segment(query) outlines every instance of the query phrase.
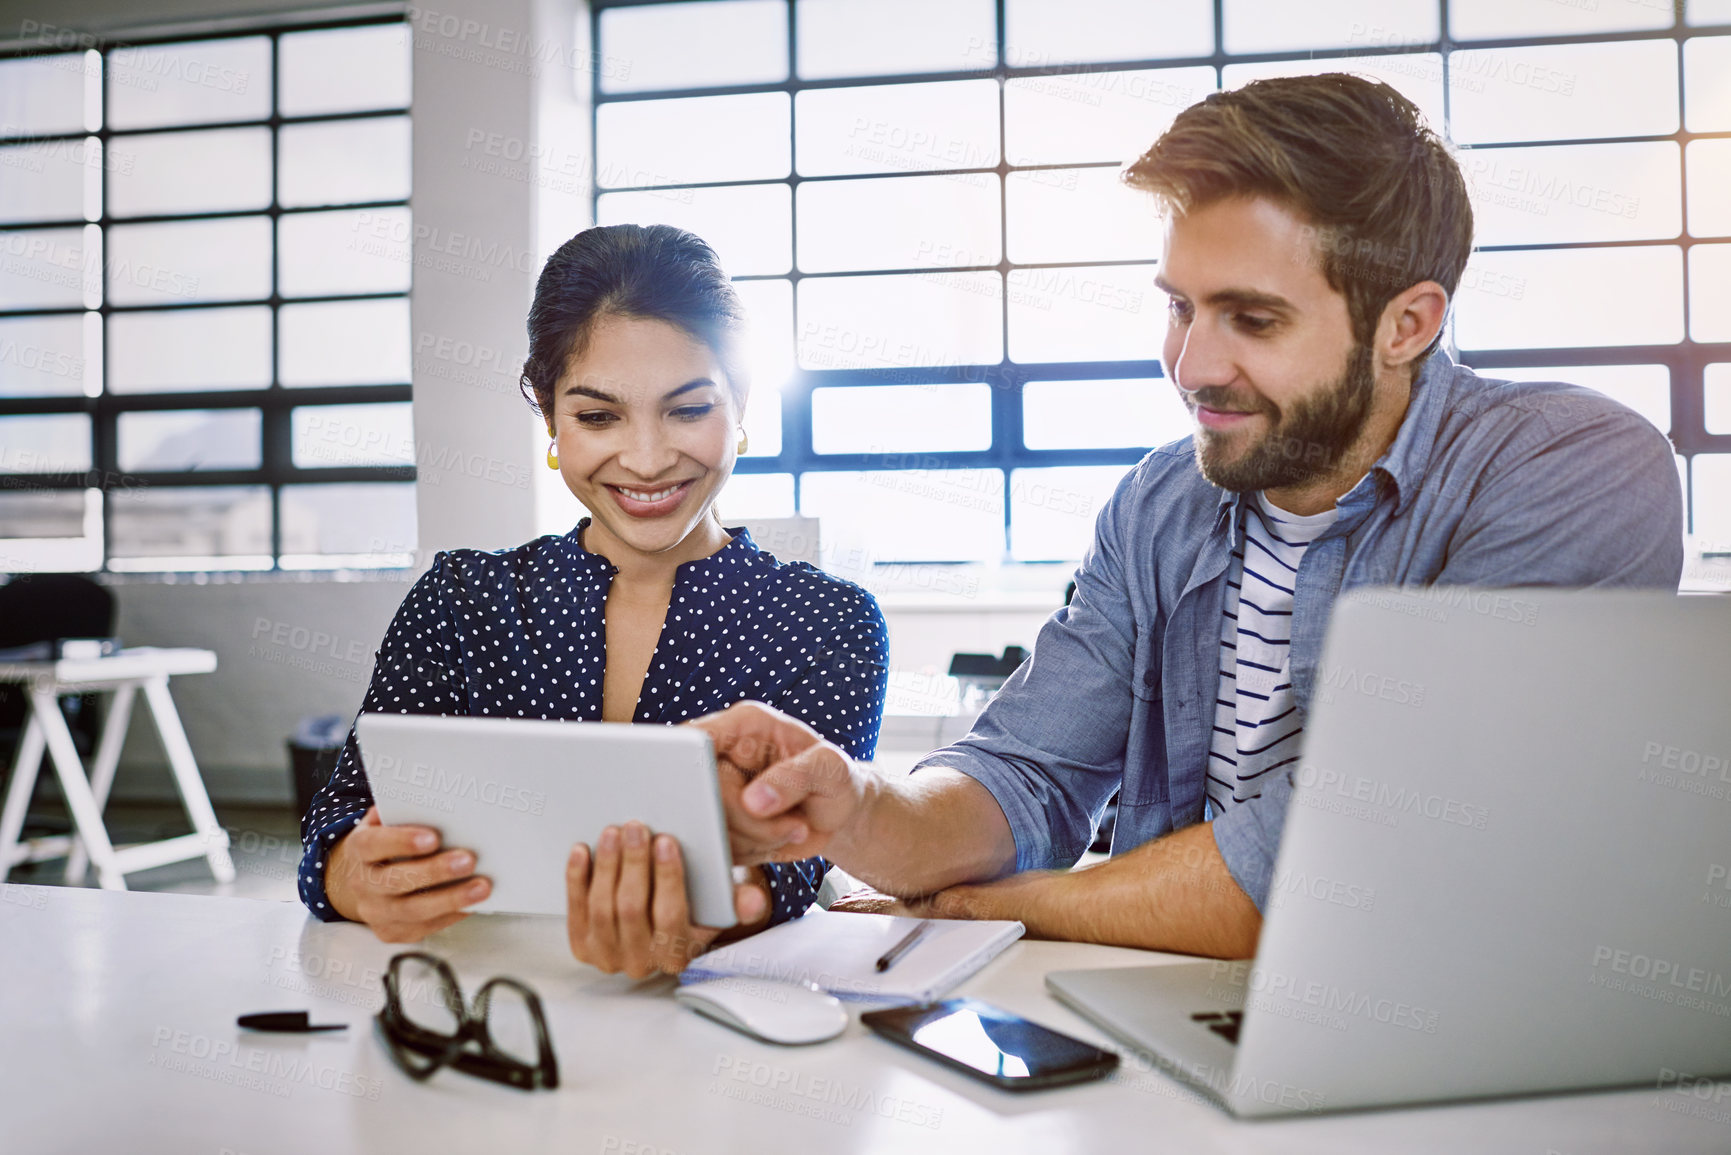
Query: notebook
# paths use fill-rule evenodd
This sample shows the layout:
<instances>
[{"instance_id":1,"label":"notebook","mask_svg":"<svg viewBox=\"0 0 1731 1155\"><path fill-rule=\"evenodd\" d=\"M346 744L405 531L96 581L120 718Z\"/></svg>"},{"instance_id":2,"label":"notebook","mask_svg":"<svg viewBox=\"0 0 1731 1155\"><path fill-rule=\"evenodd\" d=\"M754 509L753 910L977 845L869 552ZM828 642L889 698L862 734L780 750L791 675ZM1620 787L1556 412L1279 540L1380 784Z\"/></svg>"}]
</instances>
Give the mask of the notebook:
<instances>
[{"instance_id":1,"label":"notebook","mask_svg":"<svg viewBox=\"0 0 1731 1155\"><path fill-rule=\"evenodd\" d=\"M878 972L874 964L923 920L901 916L827 912L818 907L799 918L701 955L680 975L683 983L723 977L740 977L811 983L842 999L889 1003L924 1003L934 1001L981 968L1024 934L1024 927L1019 921L969 920L928 920L932 927L886 971Z\"/></svg>"}]
</instances>

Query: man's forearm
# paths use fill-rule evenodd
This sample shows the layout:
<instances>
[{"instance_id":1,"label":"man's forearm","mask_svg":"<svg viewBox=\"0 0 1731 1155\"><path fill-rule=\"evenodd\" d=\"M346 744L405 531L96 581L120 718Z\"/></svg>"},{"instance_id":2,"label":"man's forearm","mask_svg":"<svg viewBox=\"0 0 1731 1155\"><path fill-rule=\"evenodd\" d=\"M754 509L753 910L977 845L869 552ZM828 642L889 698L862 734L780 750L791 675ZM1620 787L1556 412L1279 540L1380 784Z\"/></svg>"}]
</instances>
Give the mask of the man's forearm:
<instances>
[{"instance_id":1,"label":"man's forearm","mask_svg":"<svg viewBox=\"0 0 1731 1155\"><path fill-rule=\"evenodd\" d=\"M985 885L959 886L936 897L930 912L940 917L1003 918L1024 921L1031 937L1082 941L1225 958L1249 957L1254 954L1261 925L1261 913L1232 877L1215 843L1211 826L1199 823L1094 866L1080 870L1030 872Z\"/></svg>"},{"instance_id":2,"label":"man's forearm","mask_svg":"<svg viewBox=\"0 0 1731 1155\"><path fill-rule=\"evenodd\" d=\"M923 896L957 884L998 878L1014 868L1017 851L1008 821L990 792L970 776L946 767L930 767L910 776L891 778L873 775L859 820L833 838L824 855L877 890L901 897Z\"/></svg>"}]
</instances>

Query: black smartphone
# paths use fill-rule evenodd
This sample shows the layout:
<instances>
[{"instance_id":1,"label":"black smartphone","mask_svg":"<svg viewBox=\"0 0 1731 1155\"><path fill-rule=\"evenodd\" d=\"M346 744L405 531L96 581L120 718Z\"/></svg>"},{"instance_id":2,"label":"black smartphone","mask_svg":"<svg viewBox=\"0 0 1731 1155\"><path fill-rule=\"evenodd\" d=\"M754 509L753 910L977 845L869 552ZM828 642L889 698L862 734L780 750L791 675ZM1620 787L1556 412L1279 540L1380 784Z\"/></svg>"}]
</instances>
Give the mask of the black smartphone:
<instances>
[{"instance_id":1,"label":"black smartphone","mask_svg":"<svg viewBox=\"0 0 1731 1155\"><path fill-rule=\"evenodd\" d=\"M1002 1009L974 999L958 998L931 1004L891 1008L861 1014L861 1023L885 1038L1004 1089L1017 1091L1059 1086L1100 1078L1116 1068L1119 1055L1036 1024Z\"/></svg>"}]
</instances>

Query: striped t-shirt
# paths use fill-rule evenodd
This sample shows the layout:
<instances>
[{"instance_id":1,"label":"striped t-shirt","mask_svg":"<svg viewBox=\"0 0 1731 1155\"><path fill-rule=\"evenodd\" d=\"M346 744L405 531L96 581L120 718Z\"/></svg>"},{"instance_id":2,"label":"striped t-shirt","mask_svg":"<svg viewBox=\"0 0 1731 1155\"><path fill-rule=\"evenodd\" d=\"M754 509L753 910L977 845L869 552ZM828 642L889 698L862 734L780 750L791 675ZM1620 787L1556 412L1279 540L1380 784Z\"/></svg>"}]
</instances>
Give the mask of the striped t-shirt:
<instances>
[{"instance_id":1,"label":"striped t-shirt","mask_svg":"<svg viewBox=\"0 0 1731 1155\"><path fill-rule=\"evenodd\" d=\"M1336 508L1305 518L1280 509L1258 492L1245 504L1244 535L1234 551L1229 568L1221 638L1220 673L1207 773L1207 796L1214 812L1258 796L1268 775L1297 761L1302 727L1293 696L1289 667L1290 631L1297 571L1306 548L1338 517Z\"/></svg>"}]
</instances>

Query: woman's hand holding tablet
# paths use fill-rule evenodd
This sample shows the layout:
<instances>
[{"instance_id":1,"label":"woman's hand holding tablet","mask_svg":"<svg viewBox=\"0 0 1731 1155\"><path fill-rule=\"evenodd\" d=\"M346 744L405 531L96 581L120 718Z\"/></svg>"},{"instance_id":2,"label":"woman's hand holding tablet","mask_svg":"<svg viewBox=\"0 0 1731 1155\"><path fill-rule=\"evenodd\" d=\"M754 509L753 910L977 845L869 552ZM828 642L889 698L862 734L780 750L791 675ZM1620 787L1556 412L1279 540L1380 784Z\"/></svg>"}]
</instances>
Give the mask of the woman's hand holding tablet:
<instances>
[{"instance_id":1,"label":"woman's hand holding tablet","mask_svg":"<svg viewBox=\"0 0 1731 1155\"><path fill-rule=\"evenodd\" d=\"M720 929L694 925L690 918L683 860L677 840L666 834L655 835L640 822L604 828L593 849L582 842L573 847L567 866L568 935L574 957L609 973L621 972L639 980L659 971L676 975L722 933ZM753 870L750 882L736 885L734 903L740 925L728 931L734 937L759 929L769 918L772 903L758 871Z\"/></svg>"},{"instance_id":2,"label":"woman's hand holding tablet","mask_svg":"<svg viewBox=\"0 0 1731 1155\"><path fill-rule=\"evenodd\" d=\"M330 902L344 917L369 925L382 942L416 942L469 916L464 908L485 899L491 890L489 879L474 874L476 855L465 849L440 850L439 832L423 825L382 825L376 807L369 808L359 825L332 847L326 870L326 891Z\"/></svg>"}]
</instances>

